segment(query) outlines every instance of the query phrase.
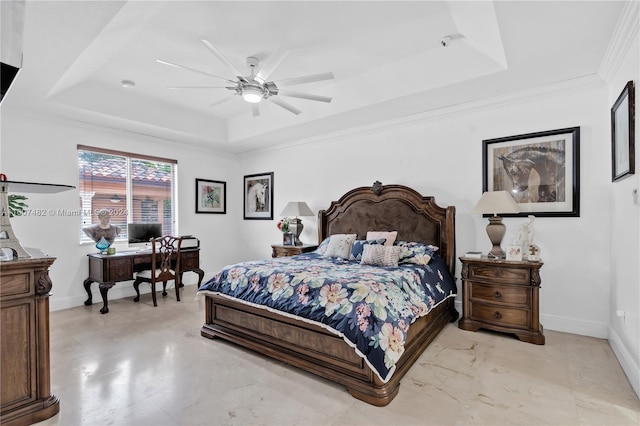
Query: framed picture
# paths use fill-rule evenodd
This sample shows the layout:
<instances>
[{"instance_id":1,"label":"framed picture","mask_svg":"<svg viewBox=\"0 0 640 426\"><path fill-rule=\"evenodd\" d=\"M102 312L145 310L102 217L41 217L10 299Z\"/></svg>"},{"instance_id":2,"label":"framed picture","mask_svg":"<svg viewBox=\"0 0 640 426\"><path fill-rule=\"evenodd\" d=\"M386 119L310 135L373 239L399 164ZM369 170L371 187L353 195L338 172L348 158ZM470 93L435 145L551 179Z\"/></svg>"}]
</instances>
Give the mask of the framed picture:
<instances>
[{"instance_id":1,"label":"framed picture","mask_svg":"<svg viewBox=\"0 0 640 426\"><path fill-rule=\"evenodd\" d=\"M612 158L612 181L616 182L635 173L635 152L634 118L635 114L634 93L634 85L633 81L629 81L611 109Z\"/></svg>"},{"instance_id":2,"label":"framed picture","mask_svg":"<svg viewBox=\"0 0 640 426\"><path fill-rule=\"evenodd\" d=\"M520 261L523 259L522 248L521 246L514 245L511 245L507 246L506 256L506 260L516 261Z\"/></svg>"},{"instance_id":3,"label":"framed picture","mask_svg":"<svg viewBox=\"0 0 640 426\"><path fill-rule=\"evenodd\" d=\"M532 215L539 217L579 217L579 149L580 127L560 129L487 140L483 140L483 191L496 191L505 190L512 194L522 212L515 214L499 214L504 217L525 217Z\"/></svg>"},{"instance_id":4,"label":"framed picture","mask_svg":"<svg viewBox=\"0 0 640 426\"><path fill-rule=\"evenodd\" d=\"M283 245L295 245L295 234L293 233L283 233Z\"/></svg>"},{"instance_id":5,"label":"framed picture","mask_svg":"<svg viewBox=\"0 0 640 426\"><path fill-rule=\"evenodd\" d=\"M196 179L196 213L203 213L226 214L226 183L221 181L200 179Z\"/></svg>"},{"instance_id":6,"label":"framed picture","mask_svg":"<svg viewBox=\"0 0 640 426\"><path fill-rule=\"evenodd\" d=\"M248 175L244 176L244 182L243 186L244 196L244 219L269 220L273 220L273 200L274 172L266 173Z\"/></svg>"}]
</instances>

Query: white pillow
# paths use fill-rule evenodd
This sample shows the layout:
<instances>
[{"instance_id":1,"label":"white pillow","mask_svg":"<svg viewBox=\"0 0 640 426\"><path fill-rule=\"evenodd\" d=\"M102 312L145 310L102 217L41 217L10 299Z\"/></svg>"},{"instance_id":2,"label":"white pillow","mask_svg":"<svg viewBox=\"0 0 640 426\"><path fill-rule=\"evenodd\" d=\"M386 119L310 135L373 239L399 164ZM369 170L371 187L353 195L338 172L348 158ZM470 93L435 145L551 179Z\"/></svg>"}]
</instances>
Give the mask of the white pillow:
<instances>
[{"instance_id":1,"label":"white pillow","mask_svg":"<svg viewBox=\"0 0 640 426\"><path fill-rule=\"evenodd\" d=\"M357 236L357 234L335 234L331 235L329 243L326 250L322 256L325 257L335 257L344 258L348 259L351 252L351 247Z\"/></svg>"},{"instance_id":2,"label":"white pillow","mask_svg":"<svg viewBox=\"0 0 640 426\"><path fill-rule=\"evenodd\" d=\"M402 248L398 246L370 245L364 245L361 264L365 265L384 266L389 266L398 267L398 260L402 251Z\"/></svg>"},{"instance_id":3,"label":"white pillow","mask_svg":"<svg viewBox=\"0 0 640 426\"><path fill-rule=\"evenodd\" d=\"M386 239L385 246L392 246L397 236L397 231L368 231L366 236L366 240L371 240Z\"/></svg>"}]
</instances>

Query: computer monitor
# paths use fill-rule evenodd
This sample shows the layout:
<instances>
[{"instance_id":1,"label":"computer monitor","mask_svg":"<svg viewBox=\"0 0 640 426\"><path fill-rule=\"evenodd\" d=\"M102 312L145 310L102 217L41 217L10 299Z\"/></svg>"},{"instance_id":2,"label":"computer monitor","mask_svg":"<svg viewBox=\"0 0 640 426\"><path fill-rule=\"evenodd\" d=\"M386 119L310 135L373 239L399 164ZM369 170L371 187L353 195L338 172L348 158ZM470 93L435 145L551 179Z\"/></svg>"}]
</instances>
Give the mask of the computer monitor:
<instances>
[{"instance_id":1,"label":"computer monitor","mask_svg":"<svg viewBox=\"0 0 640 426\"><path fill-rule=\"evenodd\" d=\"M162 236L162 223L130 223L127 225L128 237L128 243L129 247L144 248L150 248L151 246L150 240L153 238Z\"/></svg>"}]
</instances>

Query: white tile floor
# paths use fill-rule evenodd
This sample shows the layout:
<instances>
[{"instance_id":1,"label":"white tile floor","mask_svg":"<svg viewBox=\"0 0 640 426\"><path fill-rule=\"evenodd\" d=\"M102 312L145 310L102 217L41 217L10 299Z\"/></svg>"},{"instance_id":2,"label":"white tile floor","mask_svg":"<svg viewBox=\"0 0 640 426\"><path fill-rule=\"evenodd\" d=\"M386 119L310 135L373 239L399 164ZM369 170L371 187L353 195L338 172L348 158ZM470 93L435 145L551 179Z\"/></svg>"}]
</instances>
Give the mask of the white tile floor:
<instances>
[{"instance_id":1,"label":"white tile floor","mask_svg":"<svg viewBox=\"0 0 640 426\"><path fill-rule=\"evenodd\" d=\"M403 379L398 396L386 407L375 407L354 399L340 386L221 340L210 340L200 336L200 327L204 319L203 301L194 301L196 286L186 286L180 303L170 291L166 298L158 297L159 307L153 308L149 293L143 295L140 304L127 299L109 301L110 314L99 314L101 303L51 313L52 392L61 399L60 413L40 425L464 425L544 425L640 425L640 403L607 342L603 340L545 330L546 345L540 346L520 342L510 336L481 331L476 333L460 330L455 323L448 325Z\"/></svg>"}]
</instances>

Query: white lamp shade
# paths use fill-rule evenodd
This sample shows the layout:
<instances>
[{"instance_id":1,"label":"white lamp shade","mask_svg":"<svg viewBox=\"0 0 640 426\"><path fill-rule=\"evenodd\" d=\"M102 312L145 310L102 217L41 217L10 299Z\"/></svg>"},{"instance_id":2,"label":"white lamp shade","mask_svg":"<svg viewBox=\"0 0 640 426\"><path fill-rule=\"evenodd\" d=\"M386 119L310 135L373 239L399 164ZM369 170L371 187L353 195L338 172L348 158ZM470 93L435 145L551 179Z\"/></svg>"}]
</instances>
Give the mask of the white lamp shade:
<instances>
[{"instance_id":1,"label":"white lamp shade","mask_svg":"<svg viewBox=\"0 0 640 426\"><path fill-rule=\"evenodd\" d=\"M497 215L502 214L519 213L520 210L516 201L508 191L488 191L483 193L480 199L471 212L477 214L490 214Z\"/></svg>"},{"instance_id":2,"label":"white lamp shade","mask_svg":"<svg viewBox=\"0 0 640 426\"><path fill-rule=\"evenodd\" d=\"M314 214L306 203L307 202L302 202L296 201L298 202L289 202L285 207L281 213L281 216L289 216L293 217L308 216L314 216Z\"/></svg>"}]
</instances>

